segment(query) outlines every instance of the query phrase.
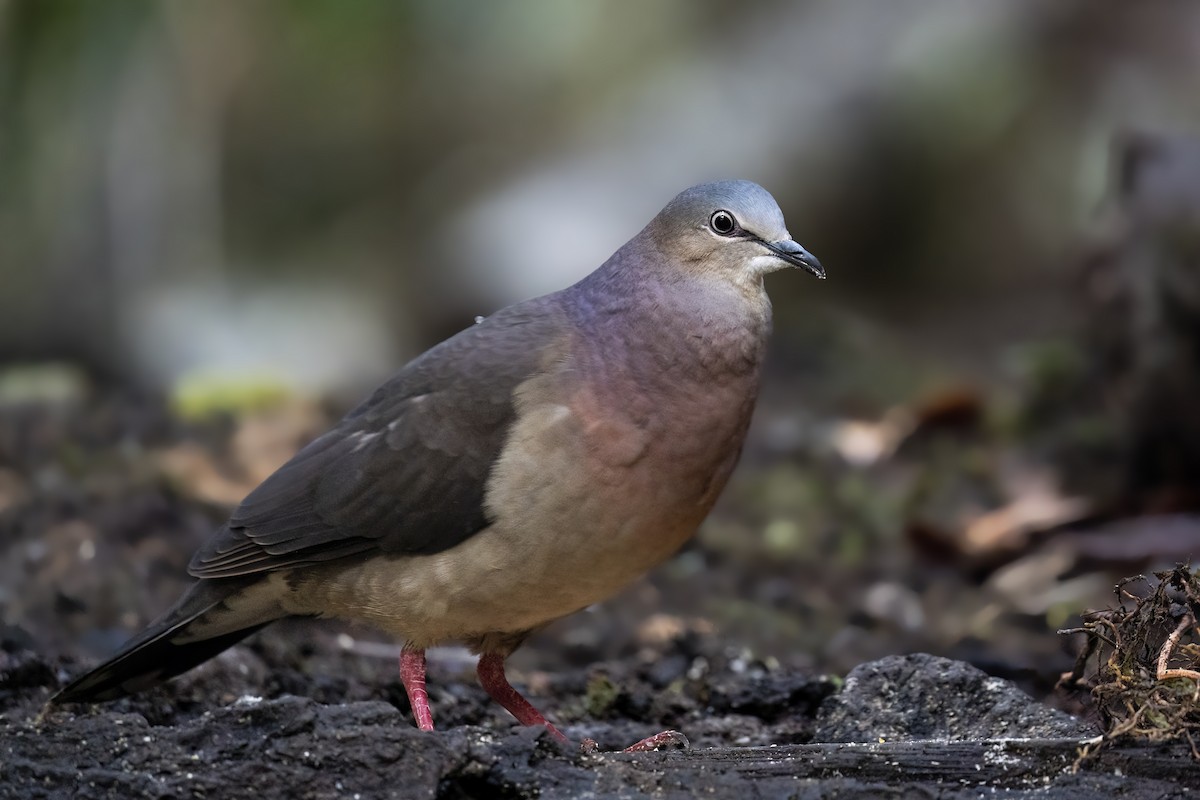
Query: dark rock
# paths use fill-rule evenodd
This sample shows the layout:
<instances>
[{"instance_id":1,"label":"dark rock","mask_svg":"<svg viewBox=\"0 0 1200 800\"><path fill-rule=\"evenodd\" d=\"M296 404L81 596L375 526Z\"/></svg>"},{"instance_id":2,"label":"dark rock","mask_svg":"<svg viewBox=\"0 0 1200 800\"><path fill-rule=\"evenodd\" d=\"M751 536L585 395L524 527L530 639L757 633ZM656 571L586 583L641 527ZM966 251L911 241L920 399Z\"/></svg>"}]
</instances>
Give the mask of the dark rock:
<instances>
[{"instance_id":1,"label":"dark rock","mask_svg":"<svg viewBox=\"0 0 1200 800\"><path fill-rule=\"evenodd\" d=\"M736 682L723 683L713 688L710 703L714 711L754 716L769 722L796 716L811 717L825 699L835 691L836 686L827 676L779 671Z\"/></svg>"},{"instance_id":2,"label":"dark rock","mask_svg":"<svg viewBox=\"0 0 1200 800\"><path fill-rule=\"evenodd\" d=\"M56 672L54 666L43 657L27 650L16 650L12 652L0 650L0 710L4 710L14 704L24 695L29 694L33 690L57 686Z\"/></svg>"},{"instance_id":3,"label":"dark rock","mask_svg":"<svg viewBox=\"0 0 1200 800\"><path fill-rule=\"evenodd\" d=\"M815 740L822 742L865 742L930 740L973 741L1013 738L1089 738L1099 732L1092 726L1033 700L1008 681L990 676L968 664L925 654L889 657L858 666L848 674L843 690L824 701L818 713Z\"/></svg>"}]
</instances>

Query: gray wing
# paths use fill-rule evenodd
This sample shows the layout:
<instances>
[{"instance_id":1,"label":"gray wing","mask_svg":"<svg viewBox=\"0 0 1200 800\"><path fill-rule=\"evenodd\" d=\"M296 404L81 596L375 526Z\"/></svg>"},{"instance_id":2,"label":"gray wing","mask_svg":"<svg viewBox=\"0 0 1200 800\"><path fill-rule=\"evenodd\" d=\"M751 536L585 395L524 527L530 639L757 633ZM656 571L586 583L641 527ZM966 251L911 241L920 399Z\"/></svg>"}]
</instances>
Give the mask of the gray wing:
<instances>
[{"instance_id":1,"label":"gray wing","mask_svg":"<svg viewBox=\"0 0 1200 800\"><path fill-rule=\"evenodd\" d=\"M228 521L193 557L188 572L199 578L221 578L306 565L373 552L430 554L455 546L488 525L483 498L490 469L499 454L514 416L513 390L565 348L569 327L551 296L505 309L426 352L409 364L331 430L308 445L247 496Z\"/></svg>"}]
</instances>

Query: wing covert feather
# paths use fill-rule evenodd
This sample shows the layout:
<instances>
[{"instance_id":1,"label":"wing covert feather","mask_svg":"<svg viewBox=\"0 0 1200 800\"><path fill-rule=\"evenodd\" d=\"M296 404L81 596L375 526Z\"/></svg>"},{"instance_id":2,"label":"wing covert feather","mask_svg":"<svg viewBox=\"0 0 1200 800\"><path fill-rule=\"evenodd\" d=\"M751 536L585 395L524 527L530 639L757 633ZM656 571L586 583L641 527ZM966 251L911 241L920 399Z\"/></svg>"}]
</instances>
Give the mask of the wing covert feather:
<instances>
[{"instance_id":1,"label":"wing covert feather","mask_svg":"<svg viewBox=\"0 0 1200 800\"><path fill-rule=\"evenodd\" d=\"M453 547L488 525L483 501L489 472L499 454L514 416L513 391L526 379L562 357L569 347L570 327L552 295L509 308L456 335L412 361L329 431L309 444L247 496L227 522L193 557L188 572L200 578L228 577L323 562L373 552L427 554Z\"/></svg>"}]
</instances>

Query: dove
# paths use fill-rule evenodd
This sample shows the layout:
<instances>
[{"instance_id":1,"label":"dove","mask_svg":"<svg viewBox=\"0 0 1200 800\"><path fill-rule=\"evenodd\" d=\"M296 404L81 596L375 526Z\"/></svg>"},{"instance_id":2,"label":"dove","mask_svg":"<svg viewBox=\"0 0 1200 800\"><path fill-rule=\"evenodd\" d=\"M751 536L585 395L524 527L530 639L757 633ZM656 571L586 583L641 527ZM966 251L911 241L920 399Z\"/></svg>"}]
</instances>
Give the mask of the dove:
<instances>
[{"instance_id":1,"label":"dove","mask_svg":"<svg viewBox=\"0 0 1200 800\"><path fill-rule=\"evenodd\" d=\"M105 701L139 691L186 671L275 620L293 615L357 620L403 640L399 670L418 728L434 729L426 685L425 648L444 642L461 641L479 656L477 675L487 693L524 725L542 725L563 742L567 738L509 684L504 661L532 632L612 595L675 553L707 516L738 460L755 404L772 315L763 276L792 266L824 279L821 263L792 239L774 197L752 181L724 181L694 186L675 197L638 233L592 273L568 288L501 309L415 358L342 419L257 486L193 557L187 571L197 580L176 604L106 661L68 684L51 700L55 703ZM647 750L680 735L667 731L631 747Z\"/></svg>"}]
</instances>

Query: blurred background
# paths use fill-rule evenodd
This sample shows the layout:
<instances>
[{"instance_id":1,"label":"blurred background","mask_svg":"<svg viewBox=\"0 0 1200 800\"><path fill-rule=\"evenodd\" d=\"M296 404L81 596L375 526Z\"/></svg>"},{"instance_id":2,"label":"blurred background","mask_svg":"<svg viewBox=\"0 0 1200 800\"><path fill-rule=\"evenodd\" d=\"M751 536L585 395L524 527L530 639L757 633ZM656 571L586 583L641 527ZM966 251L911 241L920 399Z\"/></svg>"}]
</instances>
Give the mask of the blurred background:
<instances>
[{"instance_id":1,"label":"blurred background","mask_svg":"<svg viewBox=\"0 0 1200 800\"><path fill-rule=\"evenodd\" d=\"M838 670L886 653L925 650L959 656L1045 691L1072 660L1070 642L1054 634L1085 609L1109 602L1116 577L1188 557L1197 535L1185 470L1141 470L1137 415L1140 378L1129 379L1130 352L1167 323L1124 331L1130 318L1159 320L1128 278L1130 241L1158 240L1157 210L1196 205L1200 175L1186 135L1200 124L1200 6L1189 2L888 0L610 3L213 0L203 3L0 0L0 620L9 639L90 658L106 652L175 597L192 549L255 482L409 358L495 308L567 285L593 269L683 187L721 177L757 180L778 198L793 235L828 267L826 283L787 273L769 278L777 324L763 398L741 469L696 544L620 598L541 636L527 667L635 653L655 638L710 634L756 660Z\"/></svg>"}]
</instances>

